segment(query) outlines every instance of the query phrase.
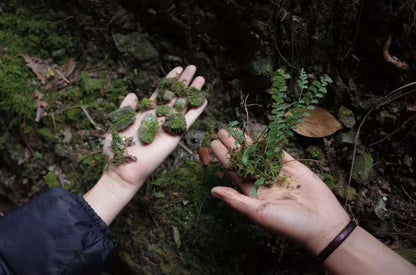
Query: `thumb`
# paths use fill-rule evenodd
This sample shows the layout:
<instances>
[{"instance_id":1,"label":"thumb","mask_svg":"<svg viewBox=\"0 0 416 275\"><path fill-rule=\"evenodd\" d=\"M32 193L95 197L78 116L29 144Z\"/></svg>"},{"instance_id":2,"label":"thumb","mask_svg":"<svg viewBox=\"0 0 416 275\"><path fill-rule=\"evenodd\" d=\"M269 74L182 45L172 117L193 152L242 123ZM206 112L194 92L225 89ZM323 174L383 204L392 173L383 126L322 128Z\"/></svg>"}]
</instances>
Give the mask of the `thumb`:
<instances>
[{"instance_id":1,"label":"thumb","mask_svg":"<svg viewBox=\"0 0 416 275\"><path fill-rule=\"evenodd\" d=\"M264 206L262 202L256 199L247 196L242 194L231 188L227 187L216 187L211 190L211 193L213 196L222 200L237 211L246 215L254 221L258 221L260 213Z\"/></svg>"}]
</instances>

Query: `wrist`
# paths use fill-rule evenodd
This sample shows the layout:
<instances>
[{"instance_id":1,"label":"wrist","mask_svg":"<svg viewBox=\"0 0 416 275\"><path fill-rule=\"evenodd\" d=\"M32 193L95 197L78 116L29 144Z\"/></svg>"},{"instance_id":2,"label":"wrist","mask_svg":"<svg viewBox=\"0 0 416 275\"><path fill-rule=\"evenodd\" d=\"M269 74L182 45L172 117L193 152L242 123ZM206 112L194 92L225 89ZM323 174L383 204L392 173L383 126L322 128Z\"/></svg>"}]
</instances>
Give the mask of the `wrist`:
<instances>
[{"instance_id":1,"label":"wrist","mask_svg":"<svg viewBox=\"0 0 416 275\"><path fill-rule=\"evenodd\" d=\"M108 226L122 210L131 200L143 184L131 184L121 179L117 174L110 170L103 173L100 179L93 188L88 191L84 196L84 198L88 203Z\"/></svg>"},{"instance_id":2,"label":"wrist","mask_svg":"<svg viewBox=\"0 0 416 275\"><path fill-rule=\"evenodd\" d=\"M329 222L325 223L317 222L323 224L324 226L317 230L318 234L314 234L313 236L309 238L307 242L305 242L305 246L311 253L315 257L319 255L341 232L350 221L351 220L346 212L344 215L340 216L338 220L334 219Z\"/></svg>"}]
</instances>

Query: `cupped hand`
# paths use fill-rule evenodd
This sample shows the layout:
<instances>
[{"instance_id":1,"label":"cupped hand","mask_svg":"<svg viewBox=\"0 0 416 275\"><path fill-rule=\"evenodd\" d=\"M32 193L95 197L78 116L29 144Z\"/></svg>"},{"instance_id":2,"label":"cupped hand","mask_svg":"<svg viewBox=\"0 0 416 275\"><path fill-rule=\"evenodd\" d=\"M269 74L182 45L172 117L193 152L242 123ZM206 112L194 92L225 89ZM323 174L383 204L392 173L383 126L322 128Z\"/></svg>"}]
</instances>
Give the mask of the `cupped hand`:
<instances>
[{"instance_id":1,"label":"cupped hand","mask_svg":"<svg viewBox=\"0 0 416 275\"><path fill-rule=\"evenodd\" d=\"M331 191L320 178L304 165L285 152L282 174L290 177L295 182L287 188L277 186L269 187L262 187L258 190L258 194L255 198L250 196L254 185L243 181L235 172L230 172L231 177L241 188L243 195L230 187L216 187L212 189L212 194L223 201L236 210L246 215L261 226L276 234L281 234L301 243L315 255L319 254L342 230L348 223L350 218ZM218 139L211 143L212 150L224 167L232 168L228 158L228 151L235 145L235 139L228 136L227 130L219 130Z\"/></svg>"},{"instance_id":2,"label":"cupped hand","mask_svg":"<svg viewBox=\"0 0 416 275\"><path fill-rule=\"evenodd\" d=\"M149 175L160 165L177 146L181 138L180 136L173 136L160 129L152 143L147 145L143 144L138 138L138 129L143 118L148 114L155 114L155 110L148 110L150 111L138 112L135 122L126 129L119 133L123 138L133 137L134 145L127 147L127 153L138 160L124 164L117 167L110 166L109 170L104 172L118 181L122 181L122 184L133 185L136 189L140 188ZM200 76L194 78L196 67L191 65L184 70L180 67L175 68L167 74L166 78L178 77L186 86L191 86L201 90L205 82L204 78ZM189 110L185 116L188 129L204 110L208 102L206 102L198 108ZM138 105L138 98L134 93L130 93L123 100L120 107L129 106L136 110ZM111 158L113 154L111 150L111 143L112 139L111 134L107 134L104 143L103 152ZM158 94L156 90L150 98L154 100ZM158 120L162 123L163 118Z\"/></svg>"}]
</instances>

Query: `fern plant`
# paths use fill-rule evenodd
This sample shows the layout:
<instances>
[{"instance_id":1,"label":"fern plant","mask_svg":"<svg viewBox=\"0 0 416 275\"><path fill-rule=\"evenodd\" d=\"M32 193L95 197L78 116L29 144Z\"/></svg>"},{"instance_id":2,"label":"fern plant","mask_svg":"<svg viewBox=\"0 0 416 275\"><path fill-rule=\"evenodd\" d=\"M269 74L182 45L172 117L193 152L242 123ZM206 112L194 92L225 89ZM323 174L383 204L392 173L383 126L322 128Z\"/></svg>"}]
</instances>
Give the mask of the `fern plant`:
<instances>
[{"instance_id":1,"label":"fern plant","mask_svg":"<svg viewBox=\"0 0 416 275\"><path fill-rule=\"evenodd\" d=\"M309 111L314 110L314 105L327 93L327 87L332 81L330 77L326 75L321 76L319 80L307 75L305 71L301 69L294 85L287 86L291 77L284 68L280 68L274 73L271 91L273 102L271 112L269 116L269 124L267 130L256 139L249 143L244 134L237 129L239 123L235 121L229 124L229 135L235 138L235 148L230 150L230 160L236 172L246 181L255 183L252 195L257 197L257 192L260 186L264 185L268 186L281 183L283 179L279 176L283 166L283 151L293 134L292 130L296 129L296 125L300 123L304 123L303 118L311 115ZM287 94L294 92L290 89L295 89L299 96L297 101L289 103Z\"/></svg>"}]
</instances>

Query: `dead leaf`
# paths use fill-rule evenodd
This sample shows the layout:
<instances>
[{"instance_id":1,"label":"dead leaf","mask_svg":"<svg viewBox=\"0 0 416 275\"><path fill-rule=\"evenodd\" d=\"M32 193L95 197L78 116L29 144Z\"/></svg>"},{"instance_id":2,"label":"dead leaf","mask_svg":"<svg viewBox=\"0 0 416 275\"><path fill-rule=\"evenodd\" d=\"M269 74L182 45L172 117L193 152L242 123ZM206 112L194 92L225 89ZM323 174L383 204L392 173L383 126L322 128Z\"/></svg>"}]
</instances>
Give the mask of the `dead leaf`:
<instances>
[{"instance_id":1,"label":"dead leaf","mask_svg":"<svg viewBox=\"0 0 416 275\"><path fill-rule=\"evenodd\" d=\"M61 68L57 65L52 63L51 59L44 60L34 57L30 57L21 53L22 58L25 60L26 64L33 72L43 85L47 85L44 87L49 90L58 90L66 87L76 82L84 69L80 66L78 68L76 62L71 59Z\"/></svg>"},{"instance_id":2,"label":"dead leaf","mask_svg":"<svg viewBox=\"0 0 416 275\"><path fill-rule=\"evenodd\" d=\"M44 85L45 85L49 74L51 73L51 69L50 67L49 60L44 60L34 57L30 57L26 55L22 54L21 55L22 57L26 63L27 67L29 67L40 81Z\"/></svg>"},{"instance_id":3,"label":"dead leaf","mask_svg":"<svg viewBox=\"0 0 416 275\"><path fill-rule=\"evenodd\" d=\"M310 115L309 117L303 117L304 123L298 124L295 132L299 134L307 137L320 138L328 136L334 134L337 130L343 129L341 123L329 112L325 109L321 107L315 107L315 110L309 111ZM292 114L289 112L284 115L287 116Z\"/></svg>"},{"instance_id":4,"label":"dead leaf","mask_svg":"<svg viewBox=\"0 0 416 275\"><path fill-rule=\"evenodd\" d=\"M203 165L209 165L210 163L210 153L208 148L206 147L201 147L198 152L200 160Z\"/></svg>"}]
</instances>

